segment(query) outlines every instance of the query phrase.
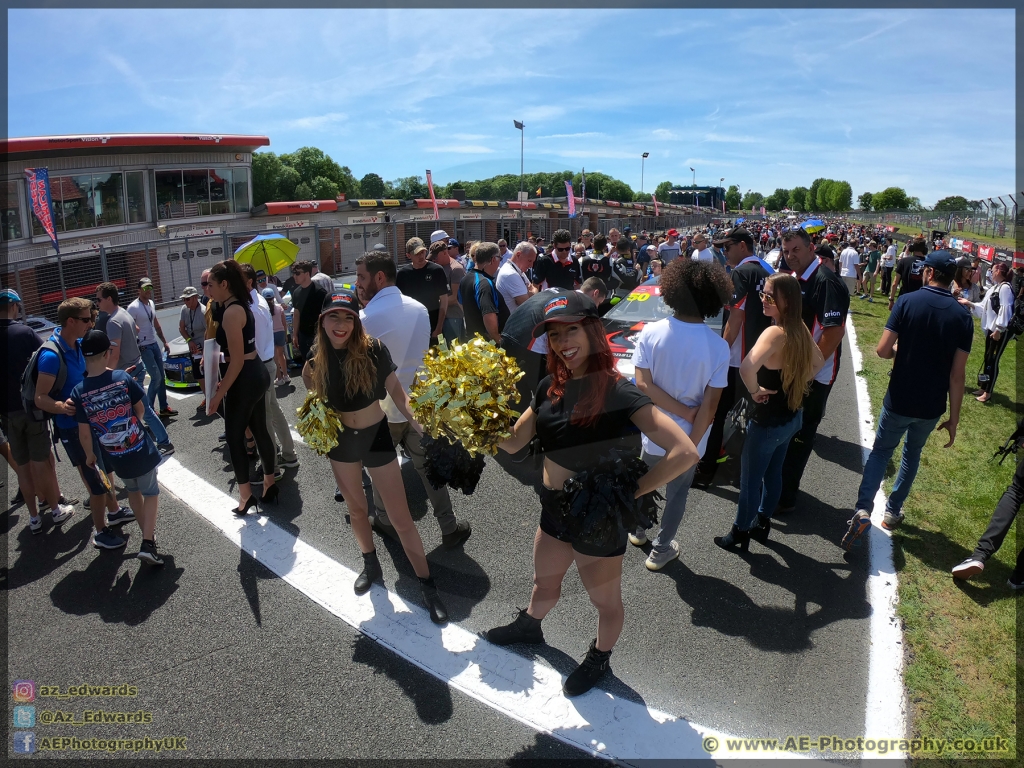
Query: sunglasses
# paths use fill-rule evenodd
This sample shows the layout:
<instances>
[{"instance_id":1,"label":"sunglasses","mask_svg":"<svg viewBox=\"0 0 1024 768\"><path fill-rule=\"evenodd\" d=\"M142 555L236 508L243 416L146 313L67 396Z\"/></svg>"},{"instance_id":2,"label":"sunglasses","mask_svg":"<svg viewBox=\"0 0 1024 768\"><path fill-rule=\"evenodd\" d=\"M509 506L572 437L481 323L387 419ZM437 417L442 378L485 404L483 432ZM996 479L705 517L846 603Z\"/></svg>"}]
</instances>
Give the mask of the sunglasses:
<instances>
[{"instance_id":1,"label":"sunglasses","mask_svg":"<svg viewBox=\"0 0 1024 768\"><path fill-rule=\"evenodd\" d=\"M776 306L776 301L773 294L767 293L759 290L759 296L762 301L766 304L770 306Z\"/></svg>"},{"instance_id":2,"label":"sunglasses","mask_svg":"<svg viewBox=\"0 0 1024 768\"><path fill-rule=\"evenodd\" d=\"M91 324L95 323L95 320L92 315L84 318L82 317L75 317L75 319L79 321L84 323Z\"/></svg>"},{"instance_id":3,"label":"sunglasses","mask_svg":"<svg viewBox=\"0 0 1024 768\"><path fill-rule=\"evenodd\" d=\"M555 247L554 250L561 252L567 252L570 250L570 246L565 246L567 247Z\"/></svg>"}]
</instances>

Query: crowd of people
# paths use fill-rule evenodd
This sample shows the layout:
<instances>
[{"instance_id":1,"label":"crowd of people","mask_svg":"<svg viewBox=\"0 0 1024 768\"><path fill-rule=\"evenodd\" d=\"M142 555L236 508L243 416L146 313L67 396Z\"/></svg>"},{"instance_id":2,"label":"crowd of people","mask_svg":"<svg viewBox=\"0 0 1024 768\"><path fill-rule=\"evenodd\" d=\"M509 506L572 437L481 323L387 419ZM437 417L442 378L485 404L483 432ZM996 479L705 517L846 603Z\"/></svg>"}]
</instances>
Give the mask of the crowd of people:
<instances>
[{"instance_id":1,"label":"crowd of people","mask_svg":"<svg viewBox=\"0 0 1024 768\"><path fill-rule=\"evenodd\" d=\"M355 288L338 287L310 261L292 264L292 341L304 384L336 413L343 427L326 459L348 511L364 565L353 587L361 595L383 577L373 534L399 541L420 582L423 600L433 622L448 620L404 492L397 447L411 460L429 498L446 549L464 545L473 530L455 516L448 490L428 481L422 428L409 405L409 390L430 346L480 336L504 348L521 366L519 417L500 449L511 454L529 448L543 458L532 595L513 623L485 633L496 644L543 642L542 621L558 602L563 579L573 562L598 614L597 631L583 662L564 682L566 695L583 694L604 675L623 624L622 565L626 547L651 545L644 566L656 572L680 556L677 534L691 489L715 482L726 426L743 425L738 505L731 529L713 542L725 550L745 550L770 538L774 516L795 513L801 480L838 373L851 297L873 300L877 284L892 310L875 352L894 362L876 436L841 544L849 551L869 528L873 500L890 457L905 437L901 461L882 525L897 528L929 432L944 429L952 446L956 436L976 313L986 331L986 355L977 398L988 402L1012 328L1014 298L1007 269L997 263L983 298L974 290L988 278L942 249L912 239L900 259L887 233L836 221L815 233L768 218L726 230L715 226L660 234L556 230L548 246L542 238L462 244L443 230L405 243L405 265L379 247L357 259ZM101 283L93 300L69 297L58 309L59 328L45 342L18 319L21 298L10 288L0 294L9 359L4 426L6 455L18 478L32 533L42 531L40 512L49 507L54 525L72 518L77 500L60 496L51 449L51 425L86 487L97 549L126 546L116 527L137 519L144 534L138 558L159 566L155 535L160 457L174 452L161 419L174 415L164 392L160 342L167 344L152 302L152 282L141 279L136 300L122 310L116 285ZM274 387L289 376L284 354L287 330L279 287L251 266L227 259L202 273L201 291L184 289L179 328L198 365L205 340L215 339L223 353L216 392L201 407L224 418L224 439L239 495L232 512L241 517L277 500L284 468L299 465L294 442ZM618 374L600 317L613 303L653 276L672 315L646 325L635 340L635 382ZM580 513L573 489L604 482L621 489L627 474L635 480L618 502ZM956 575L975 574L1002 540L997 530L979 551ZM653 524L650 493L666 487L660 524ZM115 475L129 494L129 506L119 506L113 493ZM725 311L721 335L704 321ZM1005 532L1012 499L996 517ZM364 499L366 474L373 489L373 510ZM93 328L99 309L107 315L105 330ZM1022 587L1020 562L1011 584Z\"/></svg>"}]
</instances>

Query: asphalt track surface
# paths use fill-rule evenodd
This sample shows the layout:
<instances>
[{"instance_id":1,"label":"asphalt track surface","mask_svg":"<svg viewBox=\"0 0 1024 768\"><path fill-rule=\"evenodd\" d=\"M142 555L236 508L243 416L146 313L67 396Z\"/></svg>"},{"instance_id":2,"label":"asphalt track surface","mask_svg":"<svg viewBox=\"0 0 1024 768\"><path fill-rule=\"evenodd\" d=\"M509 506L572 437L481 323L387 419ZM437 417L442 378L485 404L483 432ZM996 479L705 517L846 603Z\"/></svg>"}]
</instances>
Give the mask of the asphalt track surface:
<instances>
[{"instance_id":1,"label":"asphalt track surface","mask_svg":"<svg viewBox=\"0 0 1024 768\"><path fill-rule=\"evenodd\" d=\"M134 559L141 537L137 524L125 525L128 547L114 552L92 549L90 514L82 509L58 531L45 515L43 535L30 535L24 506L7 513L9 680L34 680L36 685L127 684L139 687L134 699L36 699L36 708L80 712L86 709L152 712L150 725L37 725L36 736L187 737L187 752L176 757L261 758L586 758L587 754L523 724L454 689L369 639L305 596L225 538L182 498L163 492L156 536L167 564L157 570ZM866 547L846 556L839 546L861 474L857 406L847 339L840 372L804 478L798 511L778 520L766 547L753 542L746 556L717 549L711 538L729 531L739 491L725 479L709 491L692 490L678 539L683 556L659 573L647 572L642 550L629 546L624 564L625 627L601 687L616 696L741 737L823 734L853 737L863 734L870 645ZM475 495L452 494L457 516L473 524L473 535L460 550L445 551L419 479L409 463L404 470L407 493L440 591L455 623L474 633L508 621L530 600L533 539L539 513L536 472L503 456L490 460ZM298 444L301 467L281 480L281 500L263 511L270 520L356 573L362 563L325 459ZM513 649L567 675L580 660L596 632L596 615L573 567L565 579L561 601L544 622L546 646ZM181 413L168 424L177 459L187 470L226 493L235 494L218 419L196 414L200 395L171 402ZM398 544L378 540L387 587L411 604L420 605L417 582ZM66 495L84 495L78 475L63 456L57 471ZM298 377L277 391L290 415L305 395Z\"/></svg>"}]
</instances>

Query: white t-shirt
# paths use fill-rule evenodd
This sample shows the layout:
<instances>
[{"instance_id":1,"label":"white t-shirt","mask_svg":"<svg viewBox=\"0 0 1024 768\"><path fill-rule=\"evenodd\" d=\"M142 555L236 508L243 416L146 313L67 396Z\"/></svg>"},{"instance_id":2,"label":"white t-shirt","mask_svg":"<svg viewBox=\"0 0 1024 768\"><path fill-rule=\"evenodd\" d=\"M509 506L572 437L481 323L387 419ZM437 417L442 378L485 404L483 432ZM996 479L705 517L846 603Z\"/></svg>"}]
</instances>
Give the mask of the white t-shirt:
<instances>
[{"instance_id":1,"label":"white t-shirt","mask_svg":"<svg viewBox=\"0 0 1024 768\"><path fill-rule=\"evenodd\" d=\"M144 302L140 299L136 299L127 306L127 311L132 317L138 329L137 339L140 347L155 343L157 339L154 325L155 311L155 306L152 300Z\"/></svg>"},{"instance_id":2,"label":"white t-shirt","mask_svg":"<svg viewBox=\"0 0 1024 768\"><path fill-rule=\"evenodd\" d=\"M249 292L253 302L250 308L253 315L255 326L255 345L259 359L263 362L267 362L273 359L274 355L273 326L273 317L270 312L269 306L265 299L254 289Z\"/></svg>"},{"instance_id":3,"label":"white t-shirt","mask_svg":"<svg viewBox=\"0 0 1024 768\"><path fill-rule=\"evenodd\" d=\"M670 245L667 241L658 246L657 249L658 258L662 260L666 265L671 261L680 256L681 250L681 245L678 241Z\"/></svg>"},{"instance_id":4,"label":"white t-shirt","mask_svg":"<svg viewBox=\"0 0 1024 768\"><path fill-rule=\"evenodd\" d=\"M890 268L895 265L896 255L896 249L895 245L890 245L886 250L882 260L882 267Z\"/></svg>"},{"instance_id":5,"label":"white t-shirt","mask_svg":"<svg viewBox=\"0 0 1024 768\"><path fill-rule=\"evenodd\" d=\"M650 370L654 383L672 397L688 407L699 407L703 400L705 387L725 388L728 383L729 347L725 340L703 323L687 323L671 317L645 325L635 343L633 358L633 366ZM658 456L664 455L664 450L643 435L643 451ZM710 427L696 441L698 453L704 455ZM671 418L689 435L693 426L690 422L670 414Z\"/></svg>"},{"instance_id":6,"label":"white t-shirt","mask_svg":"<svg viewBox=\"0 0 1024 768\"><path fill-rule=\"evenodd\" d=\"M496 274L495 284L497 289L504 299L510 312L518 306L514 298L528 294L529 280L516 264L510 260L502 265Z\"/></svg>"},{"instance_id":7,"label":"white t-shirt","mask_svg":"<svg viewBox=\"0 0 1024 768\"><path fill-rule=\"evenodd\" d=\"M705 248L703 249L695 249L691 255L691 259L697 261L714 261L714 256L710 248Z\"/></svg>"},{"instance_id":8,"label":"white t-shirt","mask_svg":"<svg viewBox=\"0 0 1024 768\"><path fill-rule=\"evenodd\" d=\"M501 260L500 266L504 266L511 258L513 255L513 251L509 248L505 253L500 256Z\"/></svg>"},{"instance_id":9,"label":"white t-shirt","mask_svg":"<svg viewBox=\"0 0 1024 768\"><path fill-rule=\"evenodd\" d=\"M841 277L857 277L856 266L860 261L860 257L858 251L851 247L849 247L840 252Z\"/></svg>"}]
</instances>

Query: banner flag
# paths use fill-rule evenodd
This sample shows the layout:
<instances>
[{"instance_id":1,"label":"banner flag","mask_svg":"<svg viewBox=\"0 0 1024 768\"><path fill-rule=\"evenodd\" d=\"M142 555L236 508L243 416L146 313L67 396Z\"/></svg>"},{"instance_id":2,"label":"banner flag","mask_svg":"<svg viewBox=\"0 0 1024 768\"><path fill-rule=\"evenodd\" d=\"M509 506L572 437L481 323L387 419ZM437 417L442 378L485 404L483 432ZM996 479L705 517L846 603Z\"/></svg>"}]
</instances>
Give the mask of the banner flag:
<instances>
[{"instance_id":1,"label":"banner flag","mask_svg":"<svg viewBox=\"0 0 1024 768\"><path fill-rule=\"evenodd\" d=\"M585 204L586 198L586 185L585 168L583 168L581 174L581 196Z\"/></svg>"},{"instance_id":2,"label":"banner flag","mask_svg":"<svg viewBox=\"0 0 1024 768\"><path fill-rule=\"evenodd\" d=\"M654 205L655 218L659 216L659 209L658 202L655 195L656 194L652 194L652 198Z\"/></svg>"},{"instance_id":3,"label":"banner flag","mask_svg":"<svg viewBox=\"0 0 1024 768\"><path fill-rule=\"evenodd\" d=\"M427 168L426 175L428 188L433 207L434 220L440 220L437 202L432 183L431 171Z\"/></svg>"},{"instance_id":4,"label":"banner flag","mask_svg":"<svg viewBox=\"0 0 1024 768\"><path fill-rule=\"evenodd\" d=\"M575 218L576 214L575 198L571 181L566 180L565 183L568 201L569 218Z\"/></svg>"},{"instance_id":5,"label":"banner flag","mask_svg":"<svg viewBox=\"0 0 1024 768\"><path fill-rule=\"evenodd\" d=\"M33 213L52 242L55 250L59 253L59 246L55 228L51 195L47 168L27 168L24 172L27 180L30 204Z\"/></svg>"}]
</instances>

